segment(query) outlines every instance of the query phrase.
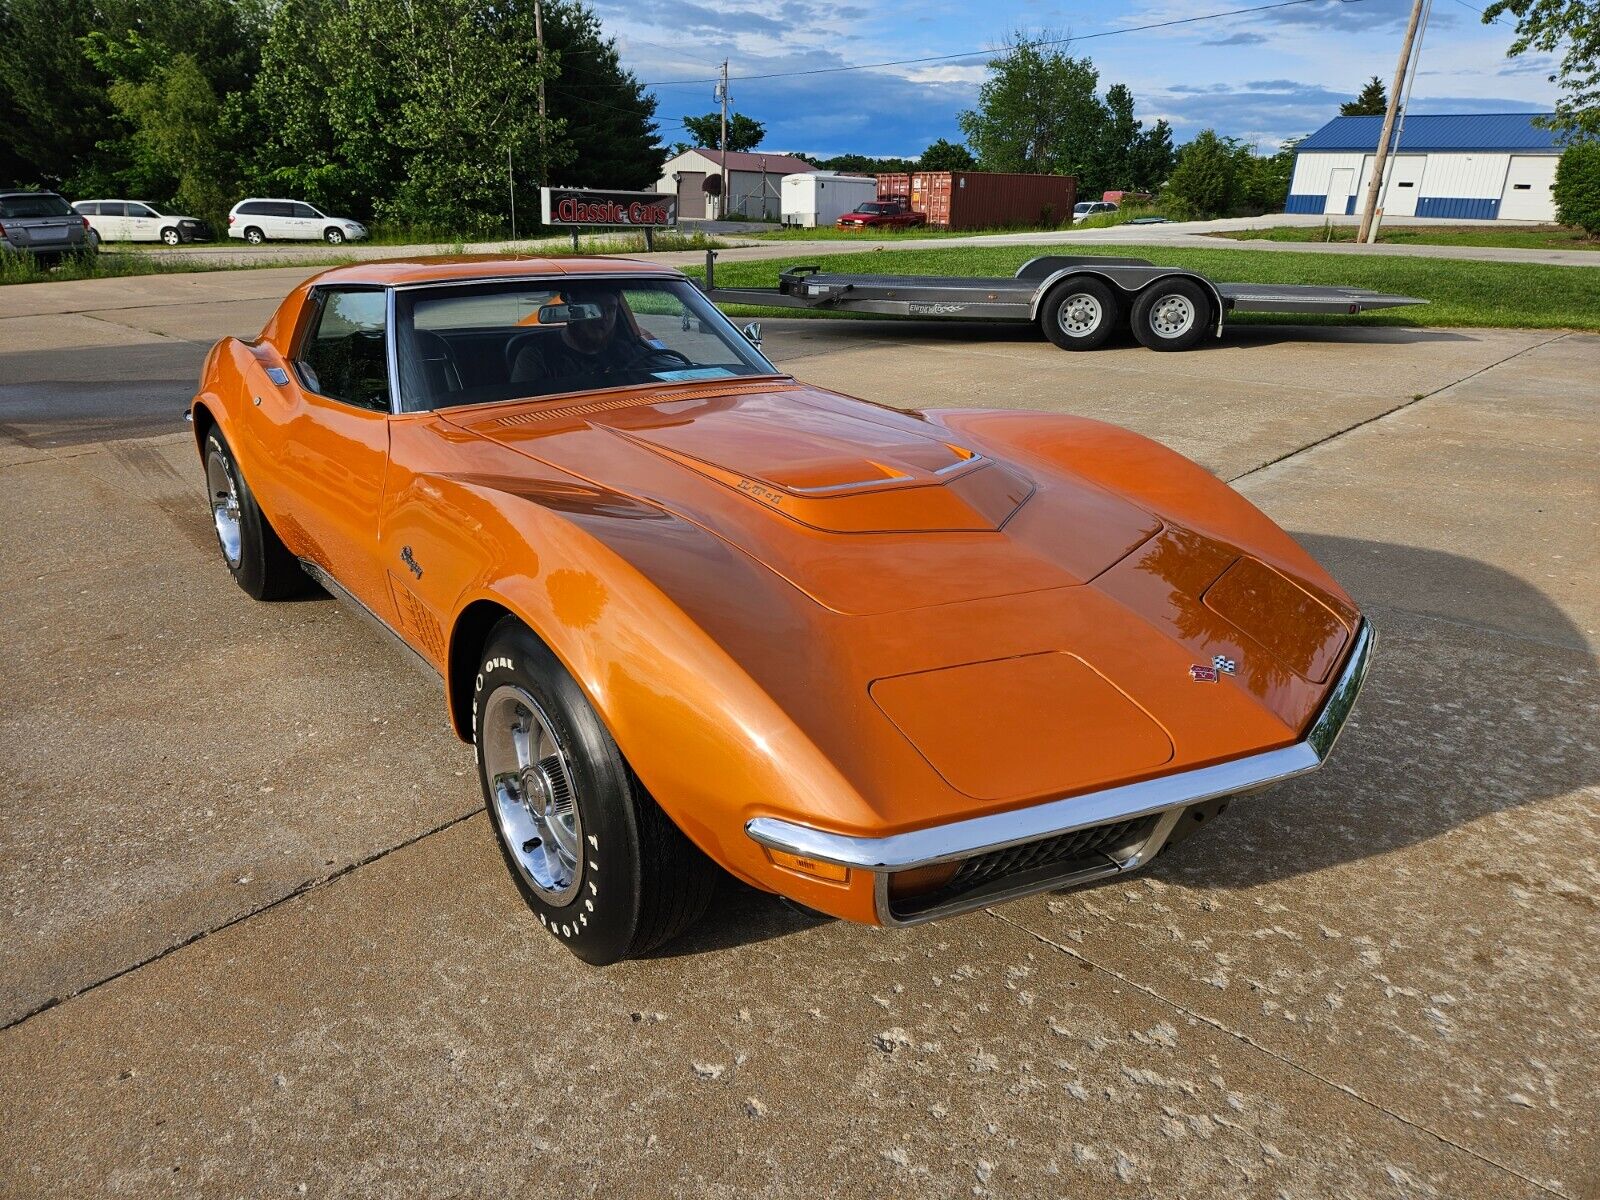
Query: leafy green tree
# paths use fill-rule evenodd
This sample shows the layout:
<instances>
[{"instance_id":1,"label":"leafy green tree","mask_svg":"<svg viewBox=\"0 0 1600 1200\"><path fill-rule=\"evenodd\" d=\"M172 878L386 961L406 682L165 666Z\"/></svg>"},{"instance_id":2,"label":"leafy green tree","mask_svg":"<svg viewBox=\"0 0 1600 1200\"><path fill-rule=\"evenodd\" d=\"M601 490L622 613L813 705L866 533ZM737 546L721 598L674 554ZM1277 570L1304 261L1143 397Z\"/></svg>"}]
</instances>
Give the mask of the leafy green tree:
<instances>
[{"instance_id":1,"label":"leafy green tree","mask_svg":"<svg viewBox=\"0 0 1600 1200\"><path fill-rule=\"evenodd\" d=\"M546 48L555 60L557 75L547 88L551 110L561 115L564 125L556 158L567 161L566 172L572 179L589 186L637 190L651 188L660 175L664 152L658 144L654 120L657 102L621 64L615 40L605 36L596 13L575 0L545 0L543 23Z\"/></svg>"},{"instance_id":2,"label":"leafy green tree","mask_svg":"<svg viewBox=\"0 0 1600 1200\"><path fill-rule=\"evenodd\" d=\"M958 123L981 168L988 171L1075 174L1081 181L1092 176L1108 113L1096 94L1099 76L1090 59L1070 57L1047 33L1034 36L1018 32L1003 52L988 63L989 76L980 88L977 107L959 114Z\"/></svg>"},{"instance_id":3,"label":"leafy green tree","mask_svg":"<svg viewBox=\"0 0 1600 1200\"><path fill-rule=\"evenodd\" d=\"M1486 24L1509 12L1516 20L1516 35L1506 54L1511 58L1532 50L1547 54L1564 53L1558 68L1549 78L1560 85L1564 94L1558 99L1554 117L1548 124L1576 139L1600 138L1600 5L1591 0L1494 0L1482 13Z\"/></svg>"},{"instance_id":4,"label":"leafy green tree","mask_svg":"<svg viewBox=\"0 0 1600 1200\"><path fill-rule=\"evenodd\" d=\"M135 30L118 42L97 31L84 39L84 54L109 79L108 96L129 131L116 145L122 164L117 173L123 190L135 196L174 198L178 206L220 223L237 191L236 160L221 138L221 102L194 55L186 52L172 55Z\"/></svg>"},{"instance_id":5,"label":"leafy green tree","mask_svg":"<svg viewBox=\"0 0 1600 1200\"><path fill-rule=\"evenodd\" d=\"M1286 203L1295 161L1295 147L1301 139L1296 138L1285 142L1276 153L1269 156L1257 156L1247 145L1237 145L1239 182L1237 205L1255 214L1282 211Z\"/></svg>"},{"instance_id":6,"label":"leafy green tree","mask_svg":"<svg viewBox=\"0 0 1600 1200\"><path fill-rule=\"evenodd\" d=\"M917 170L932 171L954 171L973 170L977 165L976 160L965 145L941 138L928 146L915 165Z\"/></svg>"},{"instance_id":7,"label":"leafy green tree","mask_svg":"<svg viewBox=\"0 0 1600 1200\"><path fill-rule=\"evenodd\" d=\"M1557 208L1557 218L1562 224L1580 227L1591 237L1600 238L1600 141L1585 141L1569 145L1564 151L1558 164L1553 193Z\"/></svg>"},{"instance_id":8,"label":"leafy green tree","mask_svg":"<svg viewBox=\"0 0 1600 1200\"><path fill-rule=\"evenodd\" d=\"M1160 118L1154 125L1140 133L1129 154L1128 176L1132 187L1137 191L1158 192L1169 178L1176 160L1170 124Z\"/></svg>"},{"instance_id":9,"label":"leafy green tree","mask_svg":"<svg viewBox=\"0 0 1600 1200\"><path fill-rule=\"evenodd\" d=\"M735 112L729 115L727 130L727 151L749 151L758 147L765 135L765 128L763 124L743 114ZM713 112L702 116L681 118L683 125L696 140L696 146L713 149L721 149L721 112Z\"/></svg>"},{"instance_id":10,"label":"leafy green tree","mask_svg":"<svg viewBox=\"0 0 1600 1200\"><path fill-rule=\"evenodd\" d=\"M79 41L101 23L95 0L0 0L0 113L8 118L1 134L12 171L25 174L17 182L41 182L58 188L70 177L87 172L101 156L96 148L114 114L106 92L104 79L84 55Z\"/></svg>"},{"instance_id":11,"label":"leafy green tree","mask_svg":"<svg viewBox=\"0 0 1600 1200\"><path fill-rule=\"evenodd\" d=\"M1080 180L1080 190L1086 194L1099 192L1108 188L1131 189L1135 187L1133 175L1134 159L1142 131L1142 123L1134 117L1134 96L1127 86L1119 83L1111 86L1106 92L1105 103L1107 118L1101 130L1100 144L1092 177Z\"/></svg>"},{"instance_id":12,"label":"leafy green tree","mask_svg":"<svg viewBox=\"0 0 1600 1200\"><path fill-rule=\"evenodd\" d=\"M1162 197L1164 207L1169 215L1181 220L1207 219L1228 214L1237 204L1239 192L1239 159L1237 144L1220 137L1212 129L1205 129L1178 151L1176 163Z\"/></svg>"},{"instance_id":13,"label":"leafy green tree","mask_svg":"<svg viewBox=\"0 0 1600 1200\"><path fill-rule=\"evenodd\" d=\"M1386 90L1379 76L1373 76L1358 94L1355 100L1340 105L1340 114L1347 116L1371 115L1380 116L1385 115L1388 102Z\"/></svg>"},{"instance_id":14,"label":"leafy green tree","mask_svg":"<svg viewBox=\"0 0 1600 1200\"><path fill-rule=\"evenodd\" d=\"M861 174L902 173L918 169L918 164L913 160L894 157L876 157L858 154L844 154L826 158L804 158L820 170Z\"/></svg>"}]
</instances>

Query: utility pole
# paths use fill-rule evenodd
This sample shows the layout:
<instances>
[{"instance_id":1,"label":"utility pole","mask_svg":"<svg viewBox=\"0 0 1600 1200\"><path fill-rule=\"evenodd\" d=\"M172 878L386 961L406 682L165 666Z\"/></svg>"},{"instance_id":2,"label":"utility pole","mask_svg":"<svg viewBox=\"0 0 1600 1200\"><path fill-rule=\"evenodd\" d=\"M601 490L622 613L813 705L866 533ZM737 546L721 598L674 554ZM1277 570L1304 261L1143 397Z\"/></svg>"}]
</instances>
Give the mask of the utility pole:
<instances>
[{"instance_id":1,"label":"utility pole","mask_svg":"<svg viewBox=\"0 0 1600 1200\"><path fill-rule=\"evenodd\" d=\"M726 220L730 198L728 194L729 176L727 157L728 149L728 60L724 59L721 69L721 81L717 91L721 104L721 188L719 210L719 216Z\"/></svg>"},{"instance_id":2,"label":"utility pole","mask_svg":"<svg viewBox=\"0 0 1600 1200\"><path fill-rule=\"evenodd\" d=\"M545 51L542 20L542 0L534 0L535 28L539 76L538 83L539 149L539 182L541 186L548 186L547 169L547 150L546 143L547 117L545 83Z\"/></svg>"},{"instance_id":3,"label":"utility pole","mask_svg":"<svg viewBox=\"0 0 1600 1200\"><path fill-rule=\"evenodd\" d=\"M1411 11L1386 109L1362 212L1358 241L1367 242L1370 233L1384 176L1390 141L1402 90L1405 83L1413 46L1425 0L1413 0Z\"/></svg>"},{"instance_id":4,"label":"utility pole","mask_svg":"<svg viewBox=\"0 0 1600 1200\"><path fill-rule=\"evenodd\" d=\"M509 145L507 149L508 171L508 184L510 196L511 224L511 237L514 242L517 237L517 229L515 199L515 186L513 169L512 150Z\"/></svg>"},{"instance_id":5,"label":"utility pole","mask_svg":"<svg viewBox=\"0 0 1600 1200\"><path fill-rule=\"evenodd\" d=\"M1408 74L1404 96L1400 108L1393 139L1394 155L1398 158L1400 147L1403 141L1405 124L1415 80L1420 62L1425 35L1431 16L1432 0L1425 0L1424 9ZM1390 181L1384 178L1379 207L1375 211L1365 242L1377 243L1383 213L1386 207Z\"/></svg>"}]
</instances>

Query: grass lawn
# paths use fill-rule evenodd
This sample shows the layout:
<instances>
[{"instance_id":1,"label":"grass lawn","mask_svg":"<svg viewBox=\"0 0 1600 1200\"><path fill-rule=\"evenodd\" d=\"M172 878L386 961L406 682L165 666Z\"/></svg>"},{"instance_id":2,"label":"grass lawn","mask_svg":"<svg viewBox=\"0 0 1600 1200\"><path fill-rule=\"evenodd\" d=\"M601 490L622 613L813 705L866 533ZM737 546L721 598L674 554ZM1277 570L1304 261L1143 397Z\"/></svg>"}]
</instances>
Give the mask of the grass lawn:
<instances>
[{"instance_id":1,"label":"grass lawn","mask_svg":"<svg viewBox=\"0 0 1600 1200\"><path fill-rule=\"evenodd\" d=\"M1600 268L1397 257L1362 257L1125 245L1096 244L1091 246L944 247L828 255L824 261L826 271L994 276L1009 276L1026 260L1040 254L1120 255L1191 268L1219 281L1343 285L1428 299L1430 305L1370 313L1354 318L1285 314L1240 314L1238 321L1298 324L1351 322L1415 326L1467 326L1600 330ZM813 260L803 258L718 263L717 282L729 286L775 286L779 269ZM737 314L792 316L815 310L737 308Z\"/></svg>"},{"instance_id":2,"label":"grass lawn","mask_svg":"<svg viewBox=\"0 0 1600 1200\"><path fill-rule=\"evenodd\" d=\"M904 229L843 230L831 225L812 228L786 227L766 232L751 230L752 235L763 241L834 241L885 242L975 237L988 235L1054 232L1054 228L1026 228L1012 227L975 230L952 230L924 227Z\"/></svg>"},{"instance_id":3,"label":"grass lawn","mask_svg":"<svg viewBox=\"0 0 1600 1200\"><path fill-rule=\"evenodd\" d=\"M1590 238L1580 229L1557 226L1521 228L1503 228L1491 225L1477 226L1408 226L1380 227L1380 243L1539 249L1565 249L1600 251L1600 238ZM1211 236L1234 240L1265 240L1279 242L1354 242L1359 231L1354 225L1273 227L1220 233Z\"/></svg>"},{"instance_id":4,"label":"grass lawn","mask_svg":"<svg viewBox=\"0 0 1600 1200\"><path fill-rule=\"evenodd\" d=\"M97 256L81 255L68 257L55 264L42 263L27 254L0 253L0 285L167 274L294 267L311 269L371 260L351 255L347 249L314 255L287 257L275 252L273 244L258 252L238 244L218 248L246 256L239 259L221 259L213 255L184 256L159 253L166 248L129 247L103 251ZM644 235L580 236L579 255L637 254L645 251ZM700 234L665 232L655 235L656 252L725 249L729 243ZM518 244L506 253L571 254L570 240L565 237ZM465 243L439 246L437 254L465 254ZM283 243L292 247L315 243Z\"/></svg>"}]
</instances>

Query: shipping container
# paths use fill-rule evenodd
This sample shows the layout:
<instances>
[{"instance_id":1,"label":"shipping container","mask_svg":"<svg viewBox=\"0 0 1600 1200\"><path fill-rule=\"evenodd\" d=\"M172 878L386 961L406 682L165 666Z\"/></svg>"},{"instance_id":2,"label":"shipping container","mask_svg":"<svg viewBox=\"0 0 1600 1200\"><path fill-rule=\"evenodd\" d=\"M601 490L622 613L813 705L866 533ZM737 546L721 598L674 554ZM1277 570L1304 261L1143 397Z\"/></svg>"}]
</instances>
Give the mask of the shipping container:
<instances>
[{"instance_id":1,"label":"shipping container","mask_svg":"<svg viewBox=\"0 0 1600 1200\"><path fill-rule=\"evenodd\" d=\"M929 226L956 230L1013 227L1057 227L1069 220L1076 198L1076 178L1069 176L967 172L914 172L910 176L911 210L925 214Z\"/></svg>"},{"instance_id":2,"label":"shipping container","mask_svg":"<svg viewBox=\"0 0 1600 1200\"><path fill-rule=\"evenodd\" d=\"M909 201L911 189L911 176L907 173L877 174L877 195L879 199L886 200L901 198Z\"/></svg>"}]
</instances>

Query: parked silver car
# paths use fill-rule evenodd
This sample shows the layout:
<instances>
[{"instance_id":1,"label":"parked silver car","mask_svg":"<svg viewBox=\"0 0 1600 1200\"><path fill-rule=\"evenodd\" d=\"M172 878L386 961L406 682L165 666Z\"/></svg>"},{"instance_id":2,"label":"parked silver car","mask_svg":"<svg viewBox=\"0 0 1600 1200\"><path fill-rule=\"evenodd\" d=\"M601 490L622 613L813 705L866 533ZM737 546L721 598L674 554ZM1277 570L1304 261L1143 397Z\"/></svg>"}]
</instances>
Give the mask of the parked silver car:
<instances>
[{"instance_id":1,"label":"parked silver car","mask_svg":"<svg viewBox=\"0 0 1600 1200\"><path fill-rule=\"evenodd\" d=\"M72 208L65 199L54 192L0 192L0 251L26 252L38 256L59 257L66 254L98 251L98 238L91 235L88 220Z\"/></svg>"}]
</instances>

